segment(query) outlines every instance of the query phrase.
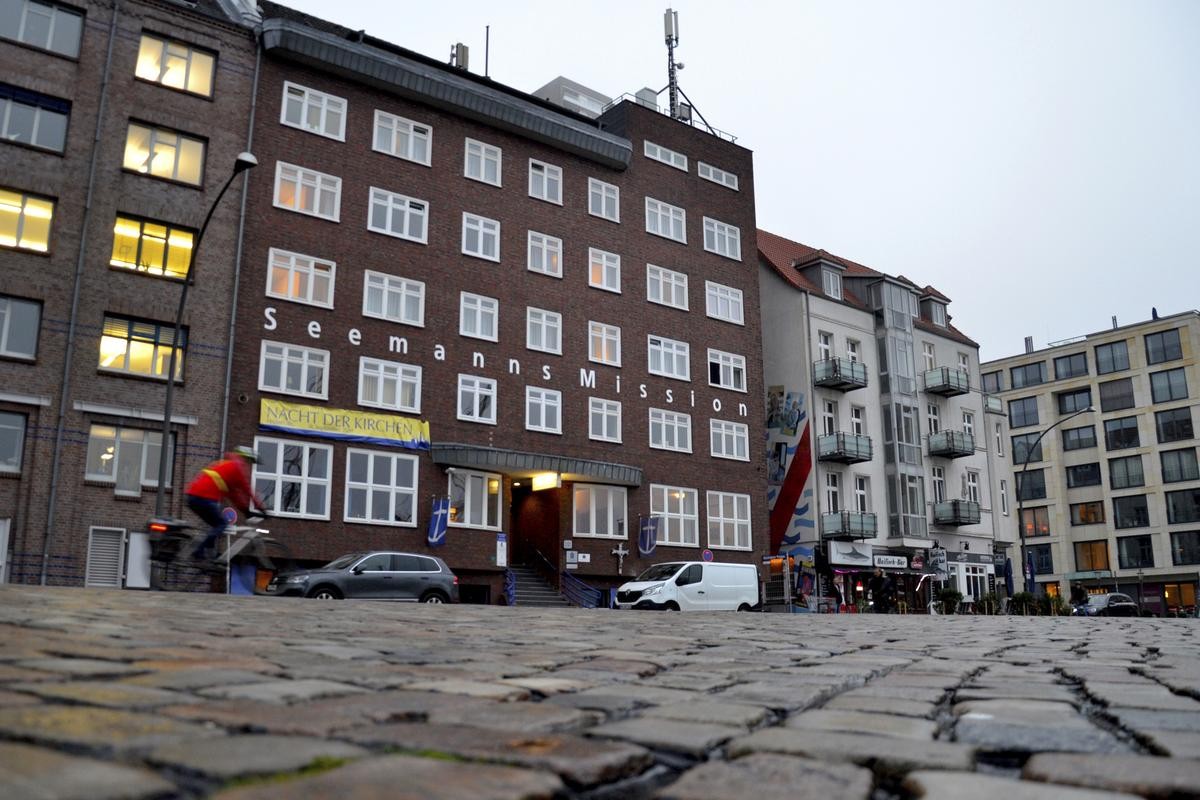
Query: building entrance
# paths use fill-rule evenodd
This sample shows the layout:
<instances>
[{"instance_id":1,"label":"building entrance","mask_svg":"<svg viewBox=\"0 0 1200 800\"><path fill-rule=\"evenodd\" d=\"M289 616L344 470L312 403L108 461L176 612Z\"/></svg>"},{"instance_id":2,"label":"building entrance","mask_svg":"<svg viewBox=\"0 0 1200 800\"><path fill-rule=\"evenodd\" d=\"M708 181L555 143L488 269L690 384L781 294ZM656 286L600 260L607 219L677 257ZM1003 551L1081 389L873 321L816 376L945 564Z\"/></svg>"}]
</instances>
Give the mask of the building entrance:
<instances>
[{"instance_id":1,"label":"building entrance","mask_svg":"<svg viewBox=\"0 0 1200 800\"><path fill-rule=\"evenodd\" d=\"M540 571L552 569L556 573L561 570L561 558L562 546L560 532L560 495L565 489L554 488L533 491L527 479L514 479L511 488L509 536L510 563L532 567Z\"/></svg>"}]
</instances>

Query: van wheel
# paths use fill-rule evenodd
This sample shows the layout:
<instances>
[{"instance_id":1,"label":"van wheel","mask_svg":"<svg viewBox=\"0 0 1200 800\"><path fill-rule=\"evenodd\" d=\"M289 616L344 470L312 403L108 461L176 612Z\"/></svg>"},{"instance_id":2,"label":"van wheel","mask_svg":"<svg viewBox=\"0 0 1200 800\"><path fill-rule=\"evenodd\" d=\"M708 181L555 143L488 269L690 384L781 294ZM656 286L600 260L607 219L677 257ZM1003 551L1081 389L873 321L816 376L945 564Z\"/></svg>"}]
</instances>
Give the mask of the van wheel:
<instances>
[{"instance_id":1,"label":"van wheel","mask_svg":"<svg viewBox=\"0 0 1200 800\"><path fill-rule=\"evenodd\" d=\"M671 611L680 611L680 607L677 603L673 601L669 601L666 605L666 610Z\"/></svg>"},{"instance_id":2,"label":"van wheel","mask_svg":"<svg viewBox=\"0 0 1200 800\"><path fill-rule=\"evenodd\" d=\"M752 608L749 604L743 603L737 608L737 612L747 612L752 610Z\"/></svg>"}]
</instances>

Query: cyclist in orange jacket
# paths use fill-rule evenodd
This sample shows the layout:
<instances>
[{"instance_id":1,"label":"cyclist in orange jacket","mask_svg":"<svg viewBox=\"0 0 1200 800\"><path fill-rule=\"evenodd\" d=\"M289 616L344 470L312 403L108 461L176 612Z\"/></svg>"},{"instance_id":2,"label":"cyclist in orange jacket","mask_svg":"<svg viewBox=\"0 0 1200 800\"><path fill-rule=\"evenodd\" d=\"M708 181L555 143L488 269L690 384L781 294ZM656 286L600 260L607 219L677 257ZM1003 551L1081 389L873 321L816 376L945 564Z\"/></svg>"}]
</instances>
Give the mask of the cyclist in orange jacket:
<instances>
[{"instance_id":1,"label":"cyclist in orange jacket","mask_svg":"<svg viewBox=\"0 0 1200 800\"><path fill-rule=\"evenodd\" d=\"M222 516L222 500L226 499L236 508L249 516L253 508L262 509L263 503L255 494L250 482L250 465L258 460L253 448L237 447L222 460L213 463L202 469L186 489L188 507L211 528L192 554L195 559L211 557L210 553L215 553L215 543L226 527L226 522Z\"/></svg>"}]
</instances>

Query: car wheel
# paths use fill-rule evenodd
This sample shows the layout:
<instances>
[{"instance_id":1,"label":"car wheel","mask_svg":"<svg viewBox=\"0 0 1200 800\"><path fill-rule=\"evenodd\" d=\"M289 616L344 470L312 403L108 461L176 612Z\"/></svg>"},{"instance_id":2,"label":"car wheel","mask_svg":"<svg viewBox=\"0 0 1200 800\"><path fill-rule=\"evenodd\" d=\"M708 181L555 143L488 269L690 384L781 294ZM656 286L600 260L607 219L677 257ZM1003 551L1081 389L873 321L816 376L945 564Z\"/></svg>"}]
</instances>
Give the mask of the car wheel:
<instances>
[{"instance_id":1,"label":"car wheel","mask_svg":"<svg viewBox=\"0 0 1200 800\"><path fill-rule=\"evenodd\" d=\"M309 593L308 597L320 600L338 600L343 599L342 593L332 586L320 586Z\"/></svg>"},{"instance_id":2,"label":"car wheel","mask_svg":"<svg viewBox=\"0 0 1200 800\"><path fill-rule=\"evenodd\" d=\"M680 611L680 606L674 601L669 601L666 605L666 610L671 611Z\"/></svg>"},{"instance_id":3,"label":"car wheel","mask_svg":"<svg viewBox=\"0 0 1200 800\"><path fill-rule=\"evenodd\" d=\"M443 604L447 602L446 596L439 592L434 591L427 593L420 598L420 603Z\"/></svg>"}]
</instances>

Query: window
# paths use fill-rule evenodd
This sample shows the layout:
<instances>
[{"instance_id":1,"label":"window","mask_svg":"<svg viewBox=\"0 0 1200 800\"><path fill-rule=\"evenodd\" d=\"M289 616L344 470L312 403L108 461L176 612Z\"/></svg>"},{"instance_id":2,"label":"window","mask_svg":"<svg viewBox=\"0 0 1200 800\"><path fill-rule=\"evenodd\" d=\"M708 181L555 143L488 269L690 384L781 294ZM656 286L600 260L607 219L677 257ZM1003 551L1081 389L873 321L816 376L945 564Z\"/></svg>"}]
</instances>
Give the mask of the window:
<instances>
[{"instance_id":1,"label":"window","mask_svg":"<svg viewBox=\"0 0 1200 800\"><path fill-rule=\"evenodd\" d=\"M64 152L70 106L68 102L6 84L0 83L0 140L23 144L60 153Z\"/></svg>"},{"instance_id":2,"label":"window","mask_svg":"<svg viewBox=\"0 0 1200 800\"><path fill-rule=\"evenodd\" d=\"M982 374L982 388L983 392L991 394L998 393L1003 391L1002 380L1002 372L997 371Z\"/></svg>"},{"instance_id":3,"label":"window","mask_svg":"<svg viewBox=\"0 0 1200 800\"><path fill-rule=\"evenodd\" d=\"M690 377L689 347L688 343L653 335L648 335L648 371L652 374L689 381Z\"/></svg>"},{"instance_id":4,"label":"window","mask_svg":"<svg viewBox=\"0 0 1200 800\"><path fill-rule=\"evenodd\" d=\"M344 99L293 83L285 81L280 123L326 137L341 141L345 140L345 123L347 103Z\"/></svg>"},{"instance_id":5,"label":"window","mask_svg":"<svg viewBox=\"0 0 1200 800\"><path fill-rule=\"evenodd\" d=\"M620 336L621 332L619 327L592 321L589 321L589 360L600 363L616 366L621 366Z\"/></svg>"},{"instance_id":6,"label":"window","mask_svg":"<svg viewBox=\"0 0 1200 800\"><path fill-rule=\"evenodd\" d=\"M319 217L337 222L340 218L340 199L341 179L280 161L277 165L274 201L275 206L303 214Z\"/></svg>"},{"instance_id":7,"label":"window","mask_svg":"<svg viewBox=\"0 0 1200 800\"><path fill-rule=\"evenodd\" d=\"M125 169L159 178L183 183L194 186L200 186L203 180L206 145L204 141L172 130L131 122L128 128L123 165Z\"/></svg>"},{"instance_id":8,"label":"window","mask_svg":"<svg viewBox=\"0 0 1200 800\"><path fill-rule=\"evenodd\" d=\"M706 313L709 317L739 325L744 324L743 295L741 290L708 281L706 281Z\"/></svg>"},{"instance_id":9,"label":"window","mask_svg":"<svg viewBox=\"0 0 1200 800\"><path fill-rule=\"evenodd\" d=\"M688 276L684 273L671 270L656 266L652 264L647 264L647 301L657 303L687 311L689 307L688 296Z\"/></svg>"},{"instance_id":10,"label":"window","mask_svg":"<svg viewBox=\"0 0 1200 800\"><path fill-rule=\"evenodd\" d=\"M192 254L194 235L193 231L155 222L117 215L114 231L113 247L110 265L158 276L164 276L182 279L187 276Z\"/></svg>"},{"instance_id":11,"label":"window","mask_svg":"<svg viewBox=\"0 0 1200 800\"><path fill-rule=\"evenodd\" d=\"M1150 374L1152 393L1152 402L1158 403L1184 399L1188 397L1186 379L1184 367Z\"/></svg>"},{"instance_id":12,"label":"window","mask_svg":"<svg viewBox=\"0 0 1200 800\"><path fill-rule=\"evenodd\" d=\"M941 431L940 422L940 411L936 403L927 403L927 414L926 412L928 429L930 434L935 434Z\"/></svg>"},{"instance_id":13,"label":"window","mask_svg":"<svg viewBox=\"0 0 1200 800\"><path fill-rule=\"evenodd\" d=\"M703 162L697 162L697 170L700 178L721 184L736 191L739 190L739 180L736 174L723 170L717 168Z\"/></svg>"},{"instance_id":14,"label":"window","mask_svg":"<svg viewBox=\"0 0 1200 800\"><path fill-rule=\"evenodd\" d=\"M1190 408L1185 407L1166 411L1156 412L1155 417L1158 442L1164 443L1194 438L1194 430L1191 418Z\"/></svg>"},{"instance_id":15,"label":"window","mask_svg":"<svg viewBox=\"0 0 1200 800\"><path fill-rule=\"evenodd\" d=\"M333 291L336 266L334 262L292 252L271 248L269 252L266 296L327 308L333 308Z\"/></svg>"},{"instance_id":16,"label":"window","mask_svg":"<svg viewBox=\"0 0 1200 800\"><path fill-rule=\"evenodd\" d=\"M575 484L573 491L573 510L574 520L573 535L583 537L626 539L627 497L627 489L620 487L585 484Z\"/></svg>"},{"instance_id":17,"label":"window","mask_svg":"<svg viewBox=\"0 0 1200 800\"><path fill-rule=\"evenodd\" d=\"M26 417L22 414L0 411L0 472L9 473L19 473L21 469L26 421Z\"/></svg>"},{"instance_id":18,"label":"window","mask_svg":"<svg viewBox=\"0 0 1200 800\"><path fill-rule=\"evenodd\" d=\"M1100 402L1102 411L1107 412L1135 407L1135 403L1132 378L1125 378L1112 381L1104 382L1099 385Z\"/></svg>"},{"instance_id":19,"label":"window","mask_svg":"<svg viewBox=\"0 0 1200 800\"><path fill-rule=\"evenodd\" d=\"M842 277L840 272L826 268L822 270L822 279L824 294L832 299L843 300L842 283Z\"/></svg>"},{"instance_id":20,"label":"window","mask_svg":"<svg viewBox=\"0 0 1200 800\"><path fill-rule=\"evenodd\" d=\"M261 349L259 389L319 399L328 399L327 377L329 362L329 351L263 340Z\"/></svg>"},{"instance_id":21,"label":"window","mask_svg":"<svg viewBox=\"0 0 1200 800\"><path fill-rule=\"evenodd\" d=\"M0 37L8 39L73 58L78 55L83 21L83 15L71 9L33 0L5 0L3 7L3 13L0 17Z\"/></svg>"},{"instance_id":22,"label":"window","mask_svg":"<svg viewBox=\"0 0 1200 800\"><path fill-rule=\"evenodd\" d=\"M622 439L622 427L621 423L622 407L620 402L589 397L589 438L593 440L620 443Z\"/></svg>"},{"instance_id":23,"label":"window","mask_svg":"<svg viewBox=\"0 0 1200 800\"><path fill-rule=\"evenodd\" d=\"M1028 546L1027 550L1034 563L1034 567L1037 574L1042 575L1052 574L1054 571L1051 549L1051 545L1047 544Z\"/></svg>"},{"instance_id":24,"label":"window","mask_svg":"<svg viewBox=\"0 0 1200 800\"><path fill-rule=\"evenodd\" d=\"M1178 328L1153 334L1149 334L1144 337L1146 351L1147 363L1151 365L1182 358L1182 352Z\"/></svg>"},{"instance_id":25,"label":"window","mask_svg":"<svg viewBox=\"0 0 1200 800\"><path fill-rule=\"evenodd\" d=\"M745 357L712 349L708 349L709 384L714 386L744 392L746 388Z\"/></svg>"},{"instance_id":26,"label":"window","mask_svg":"<svg viewBox=\"0 0 1200 800\"><path fill-rule=\"evenodd\" d=\"M1102 375L1129 369L1128 349L1126 341L1120 341L1114 343L1096 346L1095 351L1097 374Z\"/></svg>"},{"instance_id":27,"label":"window","mask_svg":"<svg viewBox=\"0 0 1200 800\"><path fill-rule=\"evenodd\" d=\"M562 256L563 244L561 239L530 230L528 234L527 269L554 277L562 278Z\"/></svg>"},{"instance_id":28,"label":"window","mask_svg":"<svg viewBox=\"0 0 1200 800\"><path fill-rule=\"evenodd\" d=\"M1050 535L1049 516L1049 509L1045 507L1022 509L1022 522L1025 537L1046 536Z\"/></svg>"},{"instance_id":29,"label":"window","mask_svg":"<svg viewBox=\"0 0 1200 800\"><path fill-rule=\"evenodd\" d=\"M619 223L619 187L598 180L590 177L588 182L589 198L589 214Z\"/></svg>"},{"instance_id":30,"label":"window","mask_svg":"<svg viewBox=\"0 0 1200 800\"><path fill-rule=\"evenodd\" d=\"M449 523L461 527L496 529L500 528L500 511L502 499L501 486L501 475L454 469L449 476L449 494L450 504Z\"/></svg>"},{"instance_id":31,"label":"window","mask_svg":"<svg viewBox=\"0 0 1200 800\"><path fill-rule=\"evenodd\" d=\"M964 410L962 413L962 417L963 431L966 436L972 437L974 436L974 412ZM971 443L973 444L973 437Z\"/></svg>"},{"instance_id":32,"label":"window","mask_svg":"<svg viewBox=\"0 0 1200 800\"><path fill-rule=\"evenodd\" d=\"M321 519L329 519L330 465L333 447L290 440L256 437L254 446L259 459L253 469L255 493L263 500L265 510L272 515Z\"/></svg>"},{"instance_id":33,"label":"window","mask_svg":"<svg viewBox=\"0 0 1200 800\"><path fill-rule=\"evenodd\" d=\"M373 150L428 166L430 163L432 128L409 119L376 110L374 118L374 131Z\"/></svg>"},{"instance_id":34,"label":"window","mask_svg":"<svg viewBox=\"0 0 1200 800\"><path fill-rule=\"evenodd\" d=\"M527 349L562 355L562 314L532 307L527 307Z\"/></svg>"},{"instance_id":35,"label":"window","mask_svg":"<svg viewBox=\"0 0 1200 800\"><path fill-rule=\"evenodd\" d=\"M1181 491L1169 492L1165 494L1167 508L1168 524L1190 523L1200 521L1200 489L1190 489Z\"/></svg>"},{"instance_id":36,"label":"window","mask_svg":"<svg viewBox=\"0 0 1200 800\"><path fill-rule=\"evenodd\" d=\"M1108 544L1105 539L1085 542L1078 542L1074 544L1075 553L1076 571L1100 571L1109 569Z\"/></svg>"},{"instance_id":37,"label":"window","mask_svg":"<svg viewBox=\"0 0 1200 800\"><path fill-rule=\"evenodd\" d=\"M995 450L998 457L1004 457L1003 438L1004 440L1002 423L996 423L994 427L995 446Z\"/></svg>"},{"instance_id":38,"label":"window","mask_svg":"<svg viewBox=\"0 0 1200 800\"><path fill-rule=\"evenodd\" d=\"M649 444L650 448L692 453L691 434L691 418L689 414L677 413L661 409L649 408Z\"/></svg>"},{"instance_id":39,"label":"window","mask_svg":"<svg viewBox=\"0 0 1200 800\"><path fill-rule=\"evenodd\" d=\"M496 424L496 407L497 385L495 380L460 374L458 378L458 405L457 418L461 420L486 424Z\"/></svg>"},{"instance_id":40,"label":"window","mask_svg":"<svg viewBox=\"0 0 1200 800\"><path fill-rule=\"evenodd\" d=\"M468 138L465 142L465 154L464 175L468 178L501 187L501 167L502 153L500 148L496 147Z\"/></svg>"},{"instance_id":41,"label":"window","mask_svg":"<svg viewBox=\"0 0 1200 800\"><path fill-rule=\"evenodd\" d=\"M529 196L562 206L562 171L561 167L530 159L529 164Z\"/></svg>"},{"instance_id":42,"label":"window","mask_svg":"<svg viewBox=\"0 0 1200 800\"><path fill-rule=\"evenodd\" d=\"M722 549L751 550L750 495L724 492L708 491L707 499L708 547Z\"/></svg>"},{"instance_id":43,"label":"window","mask_svg":"<svg viewBox=\"0 0 1200 800\"><path fill-rule=\"evenodd\" d=\"M368 230L424 244L427 243L427 234L429 207L426 202L371 186L370 193L370 206L368 222Z\"/></svg>"},{"instance_id":44,"label":"window","mask_svg":"<svg viewBox=\"0 0 1200 800\"><path fill-rule=\"evenodd\" d=\"M49 251L49 238L51 223L54 211L54 201L5 189L0 189L0 247L20 249L44 253Z\"/></svg>"},{"instance_id":45,"label":"window","mask_svg":"<svg viewBox=\"0 0 1200 800\"><path fill-rule=\"evenodd\" d=\"M685 213L684 209L647 197L645 198L646 228L647 232L686 244Z\"/></svg>"},{"instance_id":46,"label":"window","mask_svg":"<svg viewBox=\"0 0 1200 800\"><path fill-rule=\"evenodd\" d=\"M179 344L176 344L174 327L155 322L143 321L106 314L104 318L103 331L100 342L98 366L100 370L165 379L173 345L176 352L176 369L174 378L177 382L182 379L184 358L187 342L186 330L180 330Z\"/></svg>"},{"instance_id":47,"label":"window","mask_svg":"<svg viewBox=\"0 0 1200 800\"><path fill-rule=\"evenodd\" d=\"M137 78L204 97L212 97L215 56L211 53L180 42L142 33L135 73Z\"/></svg>"},{"instance_id":48,"label":"window","mask_svg":"<svg viewBox=\"0 0 1200 800\"><path fill-rule=\"evenodd\" d=\"M617 293L621 292L620 285L621 260L619 255L594 248L589 248L589 286Z\"/></svg>"},{"instance_id":49,"label":"window","mask_svg":"<svg viewBox=\"0 0 1200 800\"><path fill-rule=\"evenodd\" d=\"M934 504L944 502L946 498L945 483L945 470L941 467L931 467L931 485Z\"/></svg>"},{"instance_id":50,"label":"window","mask_svg":"<svg viewBox=\"0 0 1200 800\"><path fill-rule=\"evenodd\" d=\"M711 419L710 424L710 435L711 453L713 457L745 461L749 461L748 450L748 426L740 423Z\"/></svg>"},{"instance_id":51,"label":"window","mask_svg":"<svg viewBox=\"0 0 1200 800\"><path fill-rule=\"evenodd\" d=\"M931 314L931 321L936 325L940 327L946 327L947 323L946 316L946 307L943 303L933 302L930 304Z\"/></svg>"},{"instance_id":52,"label":"window","mask_svg":"<svg viewBox=\"0 0 1200 800\"><path fill-rule=\"evenodd\" d=\"M364 288L363 315L409 325L423 327L425 283L401 277L368 270L364 272Z\"/></svg>"},{"instance_id":53,"label":"window","mask_svg":"<svg viewBox=\"0 0 1200 800\"><path fill-rule=\"evenodd\" d=\"M411 413L420 413L421 399L422 367L367 357L359 357L358 405Z\"/></svg>"},{"instance_id":54,"label":"window","mask_svg":"<svg viewBox=\"0 0 1200 800\"><path fill-rule=\"evenodd\" d=\"M1106 450L1115 450L1136 447L1140 444L1136 417L1127 417L1118 419L1105 421L1104 425L1105 429L1106 445Z\"/></svg>"},{"instance_id":55,"label":"window","mask_svg":"<svg viewBox=\"0 0 1200 800\"><path fill-rule=\"evenodd\" d=\"M1070 505L1071 526L1077 526L1104 523L1104 504L1100 501L1083 502Z\"/></svg>"},{"instance_id":56,"label":"window","mask_svg":"<svg viewBox=\"0 0 1200 800\"><path fill-rule=\"evenodd\" d=\"M526 421L525 426L527 430L557 434L561 434L562 400L560 391L530 387L526 387Z\"/></svg>"},{"instance_id":57,"label":"window","mask_svg":"<svg viewBox=\"0 0 1200 800\"><path fill-rule=\"evenodd\" d=\"M1110 489L1122 489L1142 486L1145 484L1141 456L1136 455L1109 460Z\"/></svg>"},{"instance_id":58,"label":"window","mask_svg":"<svg viewBox=\"0 0 1200 800\"><path fill-rule=\"evenodd\" d=\"M1064 415L1074 413L1090 407L1092 402L1090 389L1083 389L1079 390L1059 393L1055 395L1057 400L1059 414Z\"/></svg>"},{"instance_id":59,"label":"window","mask_svg":"<svg viewBox=\"0 0 1200 800\"><path fill-rule=\"evenodd\" d=\"M1088 375L1087 352L1083 352L1054 358L1055 379L1059 380Z\"/></svg>"},{"instance_id":60,"label":"window","mask_svg":"<svg viewBox=\"0 0 1200 800\"><path fill-rule=\"evenodd\" d=\"M1068 488L1074 488L1097 485L1101 485L1101 474L1099 462L1076 465L1066 467L1066 480Z\"/></svg>"},{"instance_id":61,"label":"window","mask_svg":"<svg viewBox=\"0 0 1200 800\"><path fill-rule=\"evenodd\" d=\"M852 406L850 410L850 432L855 435L861 436L866 435L865 414L864 407Z\"/></svg>"},{"instance_id":62,"label":"window","mask_svg":"<svg viewBox=\"0 0 1200 800\"><path fill-rule=\"evenodd\" d=\"M680 170L688 172L688 159L686 155L677 152L645 140L644 143L644 155L649 158L666 164Z\"/></svg>"},{"instance_id":63,"label":"window","mask_svg":"<svg viewBox=\"0 0 1200 800\"><path fill-rule=\"evenodd\" d=\"M837 404L835 401L825 400L822 403L822 433L828 435L836 433L838 429L837 424Z\"/></svg>"},{"instance_id":64,"label":"window","mask_svg":"<svg viewBox=\"0 0 1200 800\"><path fill-rule=\"evenodd\" d=\"M1171 542L1172 560L1174 565L1200 564L1200 531L1185 531L1171 534Z\"/></svg>"},{"instance_id":65,"label":"window","mask_svg":"<svg viewBox=\"0 0 1200 800\"><path fill-rule=\"evenodd\" d=\"M833 338L832 334L825 332L818 332L818 359L823 361L831 358L833 351Z\"/></svg>"},{"instance_id":66,"label":"window","mask_svg":"<svg viewBox=\"0 0 1200 800\"><path fill-rule=\"evenodd\" d=\"M936 360L935 348L932 343L926 342L922 344L922 348L925 370L932 370L937 366Z\"/></svg>"},{"instance_id":67,"label":"window","mask_svg":"<svg viewBox=\"0 0 1200 800\"><path fill-rule=\"evenodd\" d=\"M153 431L107 425L93 424L89 430L85 480L113 484L117 494L135 496L140 495L142 487L157 487L162 437L161 431ZM172 460L168 452L167 475L171 476Z\"/></svg>"},{"instance_id":68,"label":"window","mask_svg":"<svg viewBox=\"0 0 1200 800\"><path fill-rule=\"evenodd\" d=\"M1045 499L1046 495L1045 477L1043 469L1036 469L1017 474L1017 480L1018 492L1021 500Z\"/></svg>"},{"instance_id":69,"label":"window","mask_svg":"<svg viewBox=\"0 0 1200 800\"><path fill-rule=\"evenodd\" d=\"M1031 364L1010 368L1011 382L1011 388L1016 389L1039 385L1046 382L1046 365L1044 361Z\"/></svg>"},{"instance_id":70,"label":"window","mask_svg":"<svg viewBox=\"0 0 1200 800\"><path fill-rule=\"evenodd\" d=\"M1149 526L1149 519L1146 495L1134 495L1124 497L1112 498L1114 512L1113 519L1115 528L1120 529Z\"/></svg>"},{"instance_id":71,"label":"window","mask_svg":"<svg viewBox=\"0 0 1200 800\"><path fill-rule=\"evenodd\" d=\"M704 250L741 262L740 228L707 217L703 217Z\"/></svg>"},{"instance_id":72,"label":"window","mask_svg":"<svg viewBox=\"0 0 1200 800\"><path fill-rule=\"evenodd\" d=\"M840 473L834 472L828 472L825 476L825 489L824 493L825 509L826 513L839 513L842 509L840 502Z\"/></svg>"},{"instance_id":73,"label":"window","mask_svg":"<svg viewBox=\"0 0 1200 800\"><path fill-rule=\"evenodd\" d=\"M967 499L972 502L977 503L981 503L981 498L979 478L979 473L975 471L969 470L965 473L967 492Z\"/></svg>"},{"instance_id":74,"label":"window","mask_svg":"<svg viewBox=\"0 0 1200 800\"><path fill-rule=\"evenodd\" d=\"M460 335L467 337L498 341L498 319L499 303L496 299L464 292L460 292Z\"/></svg>"},{"instance_id":75,"label":"window","mask_svg":"<svg viewBox=\"0 0 1200 800\"><path fill-rule=\"evenodd\" d=\"M693 489L652 484L650 488L651 498L651 515L660 517L662 521L659 527L657 543L665 545L698 546L697 491Z\"/></svg>"},{"instance_id":76,"label":"window","mask_svg":"<svg viewBox=\"0 0 1200 800\"><path fill-rule=\"evenodd\" d=\"M1064 429L1062 433L1064 451L1068 451L1091 448L1096 446L1095 427L1091 425L1074 428Z\"/></svg>"},{"instance_id":77,"label":"window","mask_svg":"<svg viewBox=\"0 0 1200 800\"><path fill-rule=\"evenodd\" d=\"M0 295L0 357L31 360L36 359L41 307L40 303L3 295Z\"/></svg>"},{"instance_id":78,"label":"window","mask_svg":"<svg viewBox=\"0 0 1200 800\"><path fill-rule=\"evenodd\" d=\"M1163 483L1200 480L1200 469L1195 448L1161 452L1162 479Z\"/></svg>"},{"instance_id":79,"label":"window","mask_svg":"<svg viewBox=\"0 0 1200 800\"><path fill-rule=\"evenodd\" d=\"M846 341L846 354L847 360L853 363L860 363L860 343L854 340L848 339Z\"/></svg>"},{"instance_id":80,"label":"window","mask_svg":"<svg viewBox=\"0 0 1200 800\"><path fill-rule=\"evenodd\" d=\"M465 254L493 261L500 261L499 247L500 225L498 221L463 212L462 251Z\"/></svg>"},{"instance_id":81,"label":"window","mask_svg":"<svg viewBox=\"0 0 1200 800\"><path fill-rule=\"evenodd\" d=\"M416 527L417 482L419 465L417 456L351 448L346 450L345 504L344 519L348 522L360 522L409 527Z\"/></svg>"}]
</instances>

